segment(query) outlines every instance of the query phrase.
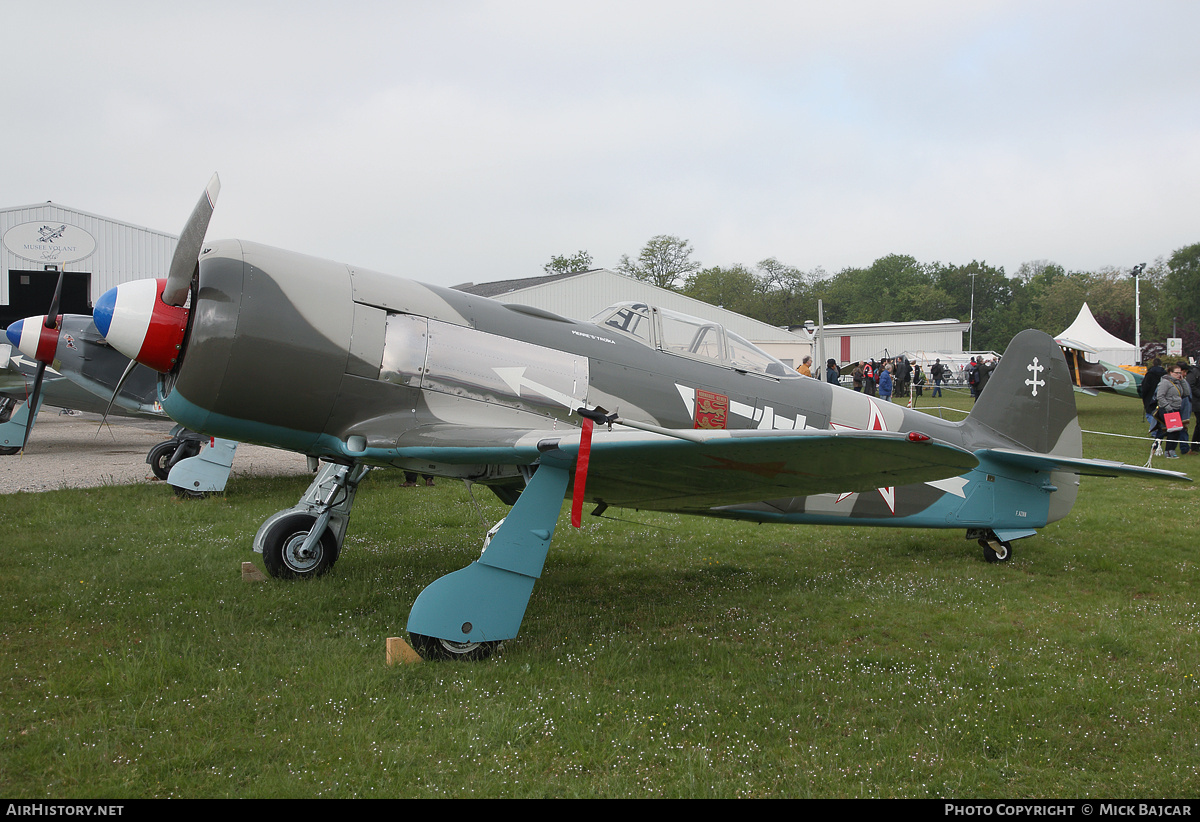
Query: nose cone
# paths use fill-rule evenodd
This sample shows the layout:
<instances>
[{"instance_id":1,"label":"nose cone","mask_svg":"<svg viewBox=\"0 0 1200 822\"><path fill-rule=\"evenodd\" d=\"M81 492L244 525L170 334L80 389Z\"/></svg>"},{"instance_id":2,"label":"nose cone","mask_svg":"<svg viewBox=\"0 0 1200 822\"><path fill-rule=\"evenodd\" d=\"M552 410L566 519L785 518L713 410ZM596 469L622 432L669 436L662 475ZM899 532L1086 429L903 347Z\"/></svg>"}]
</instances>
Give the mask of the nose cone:
<instances>
[{"instance_id":1,"label":"nose cone","mask_svg":"<svg viewBox=\"0 0 1200 822\"><path fill-rule=\"evenodd\" d=\"M27 356L39 362L50 363L54 360L58 339L58 323L51 328L46 328L46 316L37 316L19 320L9 326L6 333L9 342Z\"/></svg>"},{"instance_id":2,"label":"nose cone","mask_svg":"<svg viewBox=\"0 0 1200 822\"><path fill-rule=\"evenodd\" d=\"M160 298L166 279L133 281L119 285L102 295L96 304L93 313L94 323L107 342L124 355L159 372L167 372L173 367L180 353L187 322L187 309L165 304Z\"/></svg>"},{"instance_id":3,"label":"nose cone","mask_svg":"<svg viewBox=\"0 0 1200 822\"><path fill-rule=\"evenodd\" d=\"M19 320L7 327L6 336L11 345L20 350L20 342L25 320Z\"/></svg>"}]
</instances>

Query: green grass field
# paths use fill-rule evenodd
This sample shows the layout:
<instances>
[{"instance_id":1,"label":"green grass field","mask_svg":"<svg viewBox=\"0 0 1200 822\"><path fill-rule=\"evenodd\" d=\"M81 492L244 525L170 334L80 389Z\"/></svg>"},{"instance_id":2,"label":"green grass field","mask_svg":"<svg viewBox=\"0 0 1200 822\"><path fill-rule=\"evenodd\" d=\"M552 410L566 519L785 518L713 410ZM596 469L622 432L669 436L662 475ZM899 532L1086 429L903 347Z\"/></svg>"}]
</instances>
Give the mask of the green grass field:
<instances>
[{"instance_id":1,"label":"green grass field","mask_svg":"<svg viewBox=\"0 0 1200 822\"><path fill-rule=\"evenodd\" d=\"M1196 490L1192 485L1087 478L1072 516L1017 544L1012 562L989 566L962 531L769 526L623 511L574 531L563 518L519 636L488 662L385 666L385 638L402 634L410 604L426 583L477 558L485 530L506 510L489 492L442 480L436 488L402 488L399 472L374 472L359 494L342 558L331 575L304 583L246 582L239 578L254 532L265 516L298 500L306 480L233 479L224 497L180 503L163 487L109 487L0 497L0 688L0 794L13 798L313 797L1195 797L1200 796L1200 611ZM1136 401L1104 396L1078 399L1084 430L1143 434ZM1146 443L1085 433L1085 455L1144 464ZM1196 472L1200 457L1154 465Z\"/></svg>"}]
</instances>

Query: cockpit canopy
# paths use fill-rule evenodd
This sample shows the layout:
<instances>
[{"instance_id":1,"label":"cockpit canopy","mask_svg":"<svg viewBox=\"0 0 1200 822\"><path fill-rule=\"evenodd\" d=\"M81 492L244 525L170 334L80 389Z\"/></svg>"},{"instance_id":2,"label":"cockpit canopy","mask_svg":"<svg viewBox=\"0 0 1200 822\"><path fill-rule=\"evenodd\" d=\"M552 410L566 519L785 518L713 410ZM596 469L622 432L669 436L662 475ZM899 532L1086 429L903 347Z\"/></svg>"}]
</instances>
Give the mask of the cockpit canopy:
<instances>
[{"instance_id":1,"label":"cockpit canopy","mask_svg":"<svg viewBox=\"0 0 1200 822\"><path fill-rule=\"evenodd\" d=\"M727 366L738 370L754 372L779 378L800 377L797 373L747 340L716 323L671 310L636 302L622 302L606 308L591 319L593 323L619 331L650 347L668 353Z\"/></svg>"}]
</instances>

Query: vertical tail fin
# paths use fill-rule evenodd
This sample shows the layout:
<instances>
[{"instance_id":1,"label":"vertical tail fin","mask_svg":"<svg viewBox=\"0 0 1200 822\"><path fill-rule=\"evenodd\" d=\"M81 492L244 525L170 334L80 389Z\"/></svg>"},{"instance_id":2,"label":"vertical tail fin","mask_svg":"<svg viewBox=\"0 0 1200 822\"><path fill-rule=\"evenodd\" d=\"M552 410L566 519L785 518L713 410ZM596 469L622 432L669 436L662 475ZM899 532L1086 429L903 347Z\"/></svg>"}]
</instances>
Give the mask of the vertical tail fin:
<instances>
[{"instance_id":1,"label":"vertical tail fin","mask_svg":"<svg viewBox=\"0 0 1200 822\"><path fill-rule=\"evenodd\" d=\"M964 424L967 445L981 455L981 449L997 449L984 458L989 463L1003 451L1010 468L1037 473L1048 471L1048 480L1056 492L1049 495L1046 522L1060 520L1069 513L1077 497L1079 484L1078 471L1067 469L1051 458L1035 457L1034 453L1082 461L1082 432L1077 420L1073 381L1063 353L1052 337L1040 331L1026 330L1014 337ZM1032 452L1022 460L1011 452Z\"/></svg>"},{"instance_id":2,"label":"vertical tail fin","mask_svg":"<svg viewBox=\"0 0 1200 822\"><path fill-rule=\"evenodd\" d=\"M1073 384L1068 365L1059 346L1048 334L1034 330L1025 330L1013 338L966 421L968 447L978 448L1014 448L1067 457L1082 457L1082 439L1077 417Z\"/></svg>"}]
</instances>

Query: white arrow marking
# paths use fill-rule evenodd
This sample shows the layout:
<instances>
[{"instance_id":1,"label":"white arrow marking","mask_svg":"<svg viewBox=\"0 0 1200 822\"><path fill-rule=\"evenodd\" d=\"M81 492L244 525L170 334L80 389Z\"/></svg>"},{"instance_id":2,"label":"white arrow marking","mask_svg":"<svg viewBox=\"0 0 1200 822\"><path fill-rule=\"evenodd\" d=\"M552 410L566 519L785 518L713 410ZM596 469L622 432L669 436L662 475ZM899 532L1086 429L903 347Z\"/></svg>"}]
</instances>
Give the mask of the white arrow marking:
<instances>
[{"instance_id":1,"label":"white arrow marking","mask_svg":"<svg viewBox=\"0 0 1200 822\"><path fill-rule=\"evenodd\" d=\"M675 386L681 398L687 407L688 417L694 419L695 413L695 390L691 388L676 383Z\"/></svg>"},{"instance_id":2,"label":"white arrow marking","mask_svg":"<svg viewBox=\"0 0 1200 822\"><path fill-rule=\"evenodd\" d=\"M540 395L571 410L584 404L570 396L528 379L524 378L525 367L492 368L493 370L517 396L521 397L523 388Z\"/></svg>"},{"instance_id":3,"label":"white arrow marking","mask_svg":"<svg viewBox=\"0 0 1200 822\"><path fill-rule=\"evenodd\" d=\"M19 354L10 358L10 362L19 366L22 365L27 365L33 368L38 367L38 361L26 358L23 354ZM59 375L58 371L48 365L46 371L52 374Z\"/></svg>"}]
</instances>

